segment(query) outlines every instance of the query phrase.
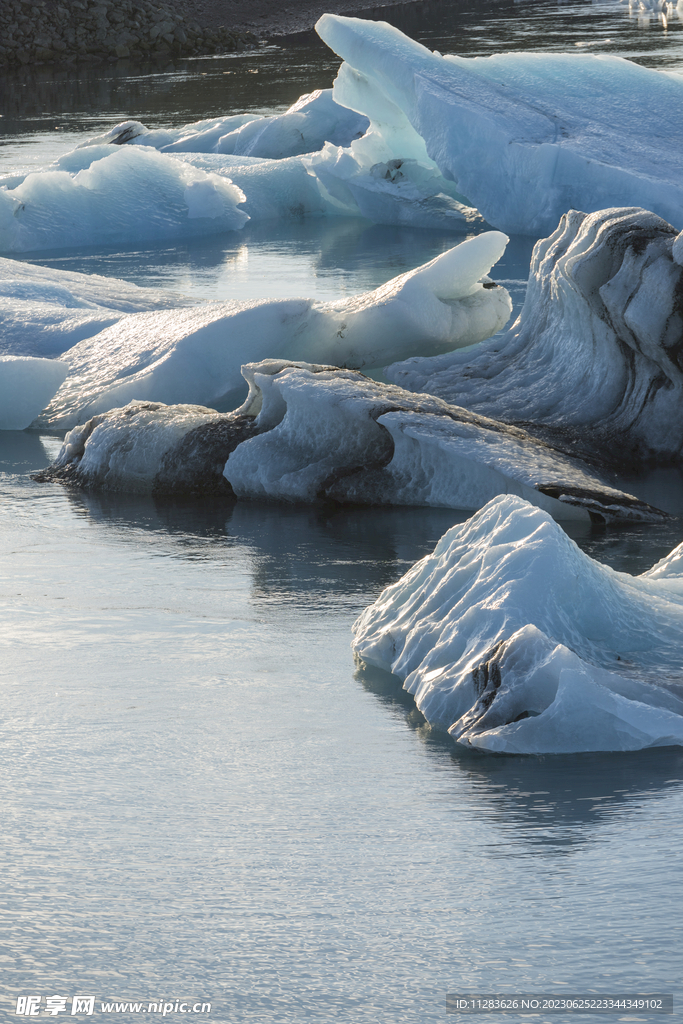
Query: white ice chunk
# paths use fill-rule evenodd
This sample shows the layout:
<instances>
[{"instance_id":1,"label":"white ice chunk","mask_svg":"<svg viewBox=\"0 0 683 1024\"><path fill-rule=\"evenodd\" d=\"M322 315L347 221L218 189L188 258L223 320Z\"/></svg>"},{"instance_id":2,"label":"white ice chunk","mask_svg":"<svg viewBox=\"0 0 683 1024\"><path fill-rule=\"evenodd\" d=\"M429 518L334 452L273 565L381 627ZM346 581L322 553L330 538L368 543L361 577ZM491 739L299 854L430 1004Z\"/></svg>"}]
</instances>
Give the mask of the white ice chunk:
<instances>
[{"instance_id":1,"label":"white ice chunk","mask_svg":"<svg viewBox=\"0 0 683 1024\"><path fill-rule=\"evenodd\" d=\"M466 745L508 753L543 753L597 750L628 750L683 743L683 589L672 589L673 564L660 581L655 571L636 577L614 571L583 554L546 513L515 496L497 497L464 525L451 528L434 549L365 611L354 625L354 649L364 662L396 673L429 722ZM680 547L669 558L681 572Z\"/></svg>"},{"instance_id":2,"label":"white ice chunk","mask_svg":"<svg viewBox=\"0 0 683 1024\"><path fill-rule=\"evenodd\" d=\"M576 450L622 467L648 460L671 461L683 457L683 307L683 269L675 259L676 231L655 215L640 209L611 209L588 215L571 210L550 237L537 243L533 254L525 303L519 318L507 332L471 350L432 359L413 359L387 369L388 378L411 390L436 394L448 401L508 422L529 423L561 431Z\"/></svg>"},{"instance_id":3,"label":"white ice chunk","mask_svg":"<svg viewBox=\"0 0 683 1024\"><path fill-rule=\"evenodd\" d=\"M163 150L210 152L220 137L259 117L254 114L238 114L203 120L187 124L179 128L165 129L148 129L142 123L132 120L119 123L109 130L80 144L79 149L94 147L116 145L141 145Z\"/></svg>"},{"instance_id":4,"label":"white ice chunk","mask_svg":"<svg viewBox=\"0 0 683 1024\"><path fill-rule=\"evenodd\" d=\"M319 35L368 83L364 88L375 107L392 105L400 110L416 134L423 138L428 156L489 223L508 232L537 235L550 233L564 212L575 207L590 212L612 206L640 206L653 211L683 229L683 186L680 175L680 152L683 145L683 79L610 55L538 53L502 54L484 58L440 57L385 23L324 14L316 26ZM338 98L352 106L354 101L345 82ZM370 112L370 107L357 89L356 109Z\"/></svg>"},{"instance_id":5,"label":"white ice chunk","mask_svg":"<svg viewBox=\"0 0 683 1024\"><path fill-rule=\"evenodd\" d=\"M0 356L0 430L22 430L28 427L38 414L48 403L64 380L68 371L66 363L51 359L10 356Z\"/></svg>"},{"instance_id":6,"label":"white ice chunk","mask_svg":"<svg viewBox=\"0 0 683 1024\"><path fill-rule=\"evenodd\" d=\"M273 361L242 367L252 392L239 413L257 415L258 434L237 447L225 466L225 475L237 496L308 502L323 498L360 503L410 505L476 509L499 493L515 493L548 510L556 518L588 521L589 513L601 519L657 518L658 514L633 498L615 490L581 464L534 440L527 434L422 395L414 396L397 388L369 380L358 373L303 364L289 365Z\"/></svg>"},{"instance_id":7,"label":"white ice chunk","mask_svg":"<svg viewBox=\"0 0 683 1024\"><path fill-rule=\"evenodd\" d=\"M246 198L240 208L250 219L252 223L275 219L296 219L307 216L338 215L342 212L326 196L315 177L310 174L301 157L293 157L275 161L266 159L218 154L206 154L184 153L177 158L211 174L223 175L242 191Z\"/></svg>"},{"instance_id":8,"label":"white ice chunk","mask_svg":"<svg viewBox=\"0 0 683 1024\"><path fill-rule=\"evenodd\" d=\"M484 276L504 251L507 239L496 231L474 237L428 263L367 293L336 303L319 303L304 299L214 303L195 308L131 315L108 329L65 352L71 375L39 421L42 426L69 428L99 413L134 400L194 403L225 409L235 408L242 389L241 364L270 356L356 367L384 365L395 357L417 351L437 352L472 343L490 335L506 322L511 308L509 294Z\"/></svg>"},{"instance_id":9,"label":"white ice chunk","mask_svg":"<svg viewBox=\"0 0 683 1024\"><path fill-rule=\"evenodd\" d=\"M0 190L0 252L21 252L62 246L118 244L127 244L145 240L214 233L242 228L248 217L238 206L244 199L244 194L225 177L207 173L150 149L123 146L72 175L62 170L30 174L14 189Z\"/></svg>"}]
</instances>

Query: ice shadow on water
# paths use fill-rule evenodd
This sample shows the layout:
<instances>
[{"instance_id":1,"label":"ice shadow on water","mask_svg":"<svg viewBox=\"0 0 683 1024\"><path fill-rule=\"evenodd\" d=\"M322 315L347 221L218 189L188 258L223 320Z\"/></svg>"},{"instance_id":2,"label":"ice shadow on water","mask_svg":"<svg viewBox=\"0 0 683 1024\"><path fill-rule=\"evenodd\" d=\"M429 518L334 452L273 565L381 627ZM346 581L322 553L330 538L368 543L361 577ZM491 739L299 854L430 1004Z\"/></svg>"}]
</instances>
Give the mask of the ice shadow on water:
<instances>
[{"instance_id":1,"label":"ice shadow on water","mask_svg":"<svg viewBox=\"0 0 683 1024\"><path fill-rule=\"evenodd\" d=\"M43 469L50 460L44 441L40 435L34 432L3 430L0 433L0 474L17 475L29 474Z\"/></svg>"},{"instance_id":2,"label":"ice shadow on water","mask_svg":"<svg viewBox=\"0 0 683 1024\"><path fill-rule=\"evenodd\" d=\"M394 716L402 719L421 741L427 753L440 769L457 773L457 784L450 790L439 788L443 798L454 800L454 811L462 814L464 800L471 814L500 827L508 839L528 852L539 847L570 850L593 839L597 830L635 815L647 803L683 789L683 749L674 747L628 752L543 755L509 755L484 753L456 745L447 734L431 729L397 676L359 662L354 674L357 682ZM488 851L487 856L510 856L508 845Z\"/></svg>"},{"instance_id":3,"label":"ice shadow on water","mask_svg":"<svg viewBox=\"0 0 683 1024\"><path fill-rule=\"evenodd\" d=\"M359 609L402 575L417 560L432 550L439 537L452 525L467 520L469 513L445 509L340 507L326 504L298 506L269 503L245 502L216 498L163 500L140 496L66 491L73 514L113 531L121 543L139 544L141 533L154 533L161 549L188 560L219 560L237 556L249 559L253 599L304 602L308 605L340 599L342 595L356 599Z\"/></svg>"}]
</instances>

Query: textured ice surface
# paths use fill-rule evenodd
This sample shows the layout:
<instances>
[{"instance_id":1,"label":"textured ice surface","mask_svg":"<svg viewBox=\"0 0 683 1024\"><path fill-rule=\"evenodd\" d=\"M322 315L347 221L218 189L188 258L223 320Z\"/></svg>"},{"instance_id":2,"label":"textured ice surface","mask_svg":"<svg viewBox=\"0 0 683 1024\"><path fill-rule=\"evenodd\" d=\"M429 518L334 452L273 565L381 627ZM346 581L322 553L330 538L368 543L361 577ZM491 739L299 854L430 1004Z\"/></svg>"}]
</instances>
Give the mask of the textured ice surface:
<instances>
[{"instance_id":1,"label":"textured ice surface","mask_svg":"<svg viewBox=\"0 0 683 1024\"><path fill-rule=\"evenodd\" d=\"M588 215L573 211L564 216L555 232L534 248L525 305L516 323L505 333L470 350L432 359L411 359L386 370L390 379L412 391L426 391L504 421L540 425L561 433L578 451L606 461L632 462L680 460L683 450L683 276L681 238L670 225L651 213L637 209L614 209Z\"/></svg>"},{"instance_id":2,"label":"textured ice surface","mask_svg":"<svg viewBox=\"0 0 683 1024\"><path fill-rule=\"evenodd\" d=\"M258 412L259 434L236 449L226 465L225 474L237 496L311 502L319 498L374 504L427 505L476 510L497 493L516 493L549 510L556 518L587 519L589 514L600 520L658 517L656 512L634 499L609 487L585 466L535 441L528 434L423 395L412 395L400 389L373 381L356 372L306 366L280 367L277 363L243 369L253 391L240 412Z\"/></svg>"},{"instance_id":3,"label":"textured ice surface","mask_svg":"<svg viewBox=\"0 0 683 1024\"><path fill-rule=\"evenodd\" d=\"M132 144L146 146L161 150L168 149L179 151L211 152L218 139L253 120L261 120L257 114L237 114L202 120L171 129L148 129L141 122L130 120L119 123L100 135L92 137L79 145L78 150L93 147Z\"/></svg>"},{"instance_id":4,"label":"textured ice surface","mask_svg":"<svg viewBox=\"0 0 683 1024\"><path fill-rule=\"evenodd\" d=\"M418 396L368 378L358 372L319 365L270 359L242 368L250 387L246 401L234 413L220 415L205 408L138 402L95 416L68 434L56 465L45 475L89 487L158 493L179 491L231 493L241 497L313 502L322 499L347 503L421 505L475 509L500 492L521 494L559 518L607 521L626 519L651 521L663 518L657 510L609 486L585 466L534 440L525 432L467 412L426 395Z\"/></svg>"},{"instance_id":5,"label":"textured ice surface","mask_svg":"<svg viewBox=\"0 0 683 1024\"><path fill-rule=\"evenodd\" d=\"M191 300L167 291L142 288L120 280L41 267L19 261L0 258L0 354L52 357L59 355L85 338L90 337L115 323L130 312L165 309L192 304Z\"/></svg>"},{"instance_id":6,"label":"textured ice surface","mask_svg":"<svg viewBox=\"0 0 683 1024\"><path fill-rule=\"evenodd\" d=\"M429 722L463 744L505 753L539 753L637 749L683 743L683 560L680 546L648 573L635 577L613 571L583 554L546 513L511 495L495 499L463 525L451 528L439 542L433 554L425 557L363 613L354 626L354 650L366 662L397 674Z\"/></svg>"},{"instance_id":7,"label":"textured ice surface","mask_svg":"<svg viewBox=\"0 0 683 1024\"><path fill-rule=\"evenodd\" d=\"M371 115L369 103L400 110L414 134L424 140L427 155L490 224L508 232L542 235L552 231L563 213L573 208L590 212L612 206L643 206L683 229L683 185L680 174L680 153L683 146L683 80L680 76L652 70L615 56L582 54L502 54L484 58L440 57L385 23L325 14L315 27L325 42L348 63L363 86L366 98L351 99L346 72L335 98Z\"/></svg>"},{"instance_id":8,"label":"textured ice surface","mask_svg":"<svg viewBox=\"0 0 683 1024\"><path fill-rule=\"evenodd\" d=\"M62 362L52 359L0 355L0 430L22 430L28 427L37 414L49 401L65 378L69 368Z\"/></svg>"},{"instance_id":9,"label":"textured ice surface","mask_svg":"<svg viewBox=\"0 0 683 1024\"><path fill-rule=\"evenodd\" d=\"M107 155L73 174L63 170L47 171L29 174L16 188L0 189L0 252L21 252L64 246L128 244L144 240L210 234L243 227L249 217L238 206L245 196L225 177L205 172L186 163L162 155L149 148L123 147L112 151L106 146Z\"/></svg>"},{"instance_id":10,"label":"textured ice surface","mask_svg":"<svg viewBox=\"0 0 683 1024\"><path fill-rule=\"evenodd\" d=\"M207 304L202 306L130 315L64 353L71 375L36 424L67 429L97 414L135 400L195 403L227 411L239 403L242 392L241 364L273 356L357 367L380 366L417 351L434 353L473 343L491 335L507 321L512 306L506 289L492 284L485 275L505 250L506 237L496 231L474 237L413 271L407 273L370 292L335 303L317 303L307 299L271 300Z\"/></svg>"}]
</instances>

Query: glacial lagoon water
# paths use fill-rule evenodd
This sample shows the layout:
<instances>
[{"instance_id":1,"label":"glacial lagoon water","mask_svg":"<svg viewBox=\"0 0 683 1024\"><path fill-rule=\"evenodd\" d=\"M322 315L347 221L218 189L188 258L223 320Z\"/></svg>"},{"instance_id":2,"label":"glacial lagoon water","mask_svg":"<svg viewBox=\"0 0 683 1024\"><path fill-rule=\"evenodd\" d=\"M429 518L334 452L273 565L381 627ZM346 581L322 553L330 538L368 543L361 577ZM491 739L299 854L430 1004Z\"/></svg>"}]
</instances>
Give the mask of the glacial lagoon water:
<instances>
[{"instance_id":1,"label":"glacial lagoon water","mask_svg":"<svg viewBox=\"0 0 683 1024\"><path fill-rule=\"evenodd\" d=\"M20 996L65 997L94 996L97 1001L210 1001L212 1022L418 1022L460 1019L446 1014L445 992L674 992L680 1020L682 751L672 748L634 754L518 758L469 754L429 731L394 678L353 665L349 629L358 613L464 516L444 510L285 508L273 505L176 502L85 495L31 481L30 474L53 459L60 437L0 431L1 682L0 1011L11 1020ZM87 136L131 115L154 127L242 109L277 110L310 88L330 85L337 61L307 35L288 46L168 67L22 71L4 81L0 171L44 164ZM106 274L209 297L305 294L331 298L364 290L432 257L463 237L347 222L302 222L247 230L230 238L131 252L94 250L35 254L41 265ZM520 3L457 6L411 5L381 14L444 53L592 45L671 69L683 67L679 22L632 20L624 4ZM574 530L574 538L591 555L628 572L642 572L681 540L683 529L678 519L665 526ZM675 513L683 510L681 476L663 470L629 486ZM505 278L522 282L531 241L514 239ZM95 1015L130 1024L141 1015L129 1011ZM511 1018L563 1022L569 1016ZM587 1022L626 1017L580 1016Z\"/></svg>"}]
</instances>

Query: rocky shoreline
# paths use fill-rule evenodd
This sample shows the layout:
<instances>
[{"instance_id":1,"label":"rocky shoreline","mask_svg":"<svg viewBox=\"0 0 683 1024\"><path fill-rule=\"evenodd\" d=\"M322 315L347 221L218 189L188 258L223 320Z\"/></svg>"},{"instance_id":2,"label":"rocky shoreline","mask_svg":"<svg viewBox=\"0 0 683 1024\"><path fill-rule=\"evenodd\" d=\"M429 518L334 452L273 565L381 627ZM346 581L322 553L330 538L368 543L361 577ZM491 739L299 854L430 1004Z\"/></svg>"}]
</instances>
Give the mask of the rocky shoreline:
<instances>
[{"instance_id":1,"label":"rocky shoreline","mask_svg":"<svg viewBox=\"0 0 683 1024\"><path fill-rule=\"evenodd\" d=\"M207 27L179 12L176 6L142 0L64 0L64 5L43 0L9 0L0 5L0 65L28 65L51 63L96 62L106 60L180 57L237 51L257 46L257 36L245 29L232 29L221 26Z\"/></svg>"}]
</instances>

